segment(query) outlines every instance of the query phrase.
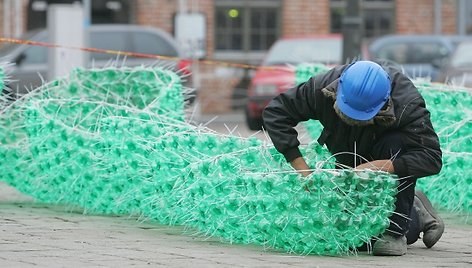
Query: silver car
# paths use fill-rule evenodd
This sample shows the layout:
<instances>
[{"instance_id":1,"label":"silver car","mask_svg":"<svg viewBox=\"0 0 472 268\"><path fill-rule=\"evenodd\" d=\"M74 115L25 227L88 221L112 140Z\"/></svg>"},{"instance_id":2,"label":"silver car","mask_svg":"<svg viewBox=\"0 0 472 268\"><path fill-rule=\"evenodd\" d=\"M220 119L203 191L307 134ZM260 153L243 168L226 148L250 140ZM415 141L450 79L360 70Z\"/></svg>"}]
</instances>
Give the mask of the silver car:
<instances>
[{"instance_id":1,"label":"silver car","mask_svg":"<svg viewBox=\"0 0 472 268\"><path fill-rule=\"evenodd\" d=\"M94 48L111 50L132 52L173 57L177 59L181 59L182 54L175 40L167 33L159 29L134 25L122 25L114 24L108 25L101 24L89 26L90 47ZM8 87L13 90L12 97L14 98L40 86L43 82L42 79L48 78L48 47L22 44L8 44L0 49L0 62L11 62L16 64L12 67L10 75L10 80ZM176 70L190 67L183 65L189 61L181 60L158 60L150 58L135 57L117 58L117 55L101 53L89 53L89 61L87 67L104 67L115 61L120 65L131 66L150 65L154 64L163 65ZM48 42L48 34L47 30L36 30L26 34L20 39L42 42ZM193 102L195 90L185 97ZM190 87L191 79L187 73L186 86Z\"/></svg>"},{"instance_id":2,"label":"silver car","mask_svg":"<svg viewBox=\"0 0 472 268\"><path fill-rule=\"evenodd\" d=\"M447 63L441 71L440 75L438 77L437 81L447 83L458 86L472 87L472 41L465 41L460 43L457 48L451 56Z\"/></svg>"},{"instance_id":3,"label":"silver car","mask_svg":"<svg viewBox=\"0 0 472 268\"><path fill-rule=\"evenodd\" d=\"M423 77L429 77L433 82L437 79L440 67L443 66L460 41L469 39L472 40L471 36L443 35L387 35L375 39L368 47L368 53L364 57L367 59L386 59L401 65L407 75L412 78Z\"/></svg>"}]
</instances>

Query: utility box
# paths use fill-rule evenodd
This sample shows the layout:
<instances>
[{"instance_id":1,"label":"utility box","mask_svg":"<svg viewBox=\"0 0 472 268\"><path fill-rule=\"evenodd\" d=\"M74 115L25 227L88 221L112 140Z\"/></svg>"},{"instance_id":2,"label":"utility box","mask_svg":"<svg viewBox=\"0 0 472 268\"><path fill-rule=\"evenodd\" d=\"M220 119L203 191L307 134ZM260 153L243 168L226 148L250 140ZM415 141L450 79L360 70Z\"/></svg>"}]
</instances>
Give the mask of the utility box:
<instances>
[{"instance_id":1,"label":"utility box","mask_svg":"<svg viewBox=\"0 0 472 268\"><path fill-rule=\"evenodd\" d=\"M84 46L85 35L84 30L84 11L82 5L78 3L73 4L53 4L48 6L47 26L49 37L49 42L61 46L57 48L52 48L48 50L48 80L51 81L55 79L69 74L73 68L86 66L85 65L86 60L84 52L78 49L70 49L73 48L80 48Z\"/></svg>"},{"instance_id":2,"label":"utility box","mask_svg":"<svg viewBox=\"0 0 472 268\"><path fill-rule=\"evenodd\" d=\"M183 51L185 56L189 58L200 59L204 58L206 55L206 32L205 15L198 13L178 13L175 18L175 38L179 43Z\"/></svg>"}]
</instances>

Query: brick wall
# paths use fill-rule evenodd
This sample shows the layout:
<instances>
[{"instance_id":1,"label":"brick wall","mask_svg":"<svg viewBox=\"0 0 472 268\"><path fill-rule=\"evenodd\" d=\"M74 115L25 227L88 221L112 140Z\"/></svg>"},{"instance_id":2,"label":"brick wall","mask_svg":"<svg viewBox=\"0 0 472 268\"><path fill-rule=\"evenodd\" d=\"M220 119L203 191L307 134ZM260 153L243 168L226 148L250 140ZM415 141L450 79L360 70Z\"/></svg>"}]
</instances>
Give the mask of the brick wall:
<instances>
[{"instance_id":1,"label":"brick wall","mask_svg":"<svg viewBox=\"0 0 472 268\"><path fill-rule=\"evenodd\" d=\"M20 15L21 17L22 22L22 26L23 26L21 30L20 35L24 33L26 31L27 17L27 12L28 0L14 0L17 1L21 1L22 10ZM14 37L15 31L15 20L16 20L14 12L14 4L15 3L11 2L11 7L10 11L11 17L10 26L10 31L11 37ZM0 0L0 36L4 36L5 32L4 31L3 23L4 7L4 1ZM4 45L0 43L0 46Z\"/></svg>"},{"instance_id":2,"label":"brick wall","mask_svg":"<svg viewBox=\"0 0 472 268\"><path fill-rule=\"evenodd\" d=\"M433 34L435 31L434 13L435 14L434 6L435 2L434 0L417 0L413 1L407 0L396 0L396 25L397 33L404 34ZM441 22L442 26L441 33L446 34L452 34L456 33L456 18L457 20L456 4L456 0L442 0L441 13Z\"/></svg>"},{"instance_id":3,"label":"brick wall","mask_svg":"<svg viewBox=\"0 0 472 268\"><path fill-rule=\"evenodd\" d=\"M177 6L177 1L159 0L137 0L135 6L135 15L137 24L151 26L160 28L172 34L173 28L173 17L176 12Z\"/></svg>"},{"instance_id":4,"label":"brick wall","mask_svg":"<svg viewBox=\"0 0 472 268\"><path fill-rule=\"evenodd\" d=\"M178 10L178 1L174 0L136 0L135 7L136 14L134 15L136 19L136 23L142 25L148 25L154 27L160 28L172 34L174 29L174 17ZM214 15L213 0L198 0L198 3L196 12L202 13L206 16L207 38L207 55L211 56L213 51L214 25L213 19ZM190 7L192 1L188 1L189 6L187 11L191 11Z\"/></svg>"},{"instance_id":5,"label":"brick wall","mask_svg":"<svg viewBox=\"0 0 472 268\"><path fill-rule=\"evenodd\" d=\"M330 25L330 17L329 0L320 0L316 1L308 0L284 0L282 8L282 31L283 35L296 35L319 34L325 34L329 33Z\"/></svg>"},{"instance_id":6,"label":"brick wall","mask_svg":"<svg viewBox=\"0 0 472 268\"><path fill-rule=\"evenodd\" d=\"M4 12L3 1L0 1L0 36L4 36L3 21L3 16ZM3 43L0 43L0 47L3 46Z\"/></svg>"},{"instance_id":7,"label":"brick wall","mask_svg":"<svg viewBox=\"0 0 472 268\"><path fill-rule=\"evenodd\" d=\"M442 33L445 34L455 34L457 31L457 24L456 26L457 18L457 1L455 0L442 0L442 9L441 11L442 15L441 20L442 18Z\"/></svg>"},{"instance_id":8,"label":"brick wall","mask_svg":"<svg viewBox=\"0 0 472 268\"><path fill-rule=\"evenodd\" d=\"M416 33L421 34L430 34L434 32L434 0L417 0L413 1L405 0L396 0L396 25L397 33L402 34L412 34Z\"/></svg>"}]
</instances>

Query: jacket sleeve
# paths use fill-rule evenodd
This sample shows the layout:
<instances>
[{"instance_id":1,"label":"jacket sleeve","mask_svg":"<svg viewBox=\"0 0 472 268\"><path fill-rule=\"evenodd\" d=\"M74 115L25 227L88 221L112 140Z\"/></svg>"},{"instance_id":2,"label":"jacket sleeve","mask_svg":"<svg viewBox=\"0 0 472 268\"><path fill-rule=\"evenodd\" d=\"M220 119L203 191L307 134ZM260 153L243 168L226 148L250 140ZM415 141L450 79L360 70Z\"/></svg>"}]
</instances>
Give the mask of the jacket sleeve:
<instances>
[{"instance_id":1,"label":"jacket sleeve","mask_svg":"<svg viewBox=\"0 0 472 268\"><path fill-rule=\"evenodd\" d=\"M301 155L298 147L300 144L297 131L293 128L300 122L312 119L319 119L319 112L322 111L324 104L323 96L321 89L338 78L345 66L338 66L323 74L318 75L309 79L308 81L290 89L274 98L263 111L263 117L264 125L276 149L285 156L286 160L290 162Z\"/></svg>"},{"instance_id":2,"label":"jacket sleeve","mask_svg":"<svg viewBox=\"0 0 472 268\"><path fill-rule=\"evenodd\" d=\"M442 154L438 137L432 125L430 118L430 113L426 108L424 99L414 87L416 93L410 101L404 105L401 114L402 115L399 121L399 130L404 133L404 138L403 142L405 150L400 156L393 160L393 164L395 172L400 178L406 177L421 178L439 173L442 167Z\"/></svg>"},{"instance_id":3,"label":"jacket sleeve","mask_svg":"<svg viewBox=\"0 0 472 268\"><path fill-rule=\"evenodd\" d=\"M316 108L316 104L313 83L314 78L312 76L308 81L288 90L274 98L263 111L263 117L264 125L276 149L283 154L287 161L290 162L301 155L298 147L300 143L297 137L298 133L294 128L299 122L311 119L317 119Z\"/></svg>"}]
</instances>

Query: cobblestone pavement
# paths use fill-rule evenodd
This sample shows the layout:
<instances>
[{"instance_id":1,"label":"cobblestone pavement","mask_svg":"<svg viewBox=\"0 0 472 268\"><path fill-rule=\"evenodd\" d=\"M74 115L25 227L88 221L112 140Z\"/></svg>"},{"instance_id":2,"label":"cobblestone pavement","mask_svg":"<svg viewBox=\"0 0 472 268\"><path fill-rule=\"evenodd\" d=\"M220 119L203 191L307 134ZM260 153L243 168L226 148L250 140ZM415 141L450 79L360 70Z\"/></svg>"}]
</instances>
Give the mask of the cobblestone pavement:
<instances>
[{"instance_id":1,"label":"cobblestone pavement","mask_svg":"<svg viewBox=\"0 0 472 268\"><path fill-rule=\"evenodd\" d=\"M170 267L350 267L466 267L472 265L472 226L461 223L464 219L446 215L447 228L441 240L431 249L427 249L420 241L409 247L407 255L400 257L375 257L362 252L357 255L340 257L306 256L289 255L268 250L258 246L246 245L231 245L212 238L203 237L181 227L164 226L148 222L143 223L134 218L91 215L84 215L79 212L71 212L60 206L38 204L19 194L13 189L3 184L0 187L0 267L127 267L131 266Z\"/></svg>"},{"instance_id":2,"label":"cobblestone pavement","mask_svg":"<svg viewBox=\"0 0 472 268\"><path fill-rule=\"evenodd\" d=\"M177 267L472 267L472 225L466 223L466 217L442 213L446 223L446 230L441 240L431 249L427 249L421 241L409 246L407 255L400 257L375 257L365 253L350 256L338 257L314 256L298 256L272 251L259 246L230 244L222 242L215 238L204 237L182 227L164 226L150 222L141 222L136 218L93 215L85 215L78 211L71 211L63 207L36 203L7 185L0 183L0 267ZM223 125L216 123L215 128L227 129Z\"/></svg>"}]
</instances>

